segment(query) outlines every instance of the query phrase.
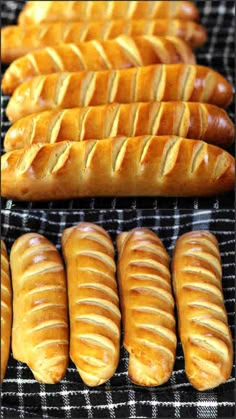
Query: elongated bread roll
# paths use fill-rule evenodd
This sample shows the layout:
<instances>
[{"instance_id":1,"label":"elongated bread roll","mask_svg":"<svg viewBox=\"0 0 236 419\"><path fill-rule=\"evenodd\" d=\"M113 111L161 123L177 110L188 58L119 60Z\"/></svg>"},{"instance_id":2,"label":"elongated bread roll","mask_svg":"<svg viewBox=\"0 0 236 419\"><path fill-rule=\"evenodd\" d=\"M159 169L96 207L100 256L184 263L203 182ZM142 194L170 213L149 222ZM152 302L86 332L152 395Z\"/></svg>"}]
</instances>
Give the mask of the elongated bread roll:
<instances>
[{"instance_id":1,"label":"elongated bread roll","mask_svg":"<svg viewBox=\"0 0 236 419\"><path fill-rule=\"evenodd\" d=\"M155 386L163 384L169 379L172 372L175 360L176 340L174 310L174 302L172 294L169 267L169 257L160 239L151 231L145 228L138 228L126 233L122 233L118 236L117 243L119 256L118 261L118 277L124 335L123 345L129 353L129 362L128 373L130 378L134 383L145 386Z\"/></svg>"},{"instance_id":2,"label":"elongated bread roll","mask_svg":"<svg viewBox=\"0 0 236 419\"><path fill-rule=\"evenodd\" d=\"M6 111L8 118L13 122L29 114L52 109L62 109L85 106L94 106L116 102L121 103L161 101L185 101L211 103L225 108L231 102L233 95L232 87L223 76L211 69L203 66L184 64L156 65L119 70L110 70L93 72L61 73L35 77L19 86L15 91L8 104Z\"/></svg>"},{"instance_id":3,"label":"elongated bread roll","mask_svg":"<svg viewBox=\"0 0 236 419\"><path fill-rule=\"evenodd\" d=\"M13 25L2 28L1 33L1 58L3 63L8 63L34 50L46 47L54 46L61 43L75 43L89 41L96 39L106 41L104 40L113 39L120 35L125 34L134 37L145 35L166 36L176 36L183 39L195 48L205 43L207 35L204 27L192 21L187 21L175 19L167 19L147 20L141 19L139 20L118 20L87 22L62 22L39 24L35 24L24 26Z\"/></svg>"},{"instance_id":4,"label":"elongated bread roll","mask_svg":"<svg viewBox=\"0 0 236 419\"><path fill-rule=\"evenodd\" d=\"M4 378L7 366L10 350L11 329L12 323L12 290L11 286L9 264L8 257L6 248L5 244L1 239L1 384Z\"/></svg>"},{"instance_id":5,"label":"elongated bread roll","mask_svg":"<svg viewBox=\"0 0 236 419\"><path fill-rule=\"evenodd\" d=\"M177 18L187 20L198 20L199 16L197 8L194 4L188 1L100 1L68 1L64 2L58 1L44 1L43 6L41 1L29 1L24 7L19 16L18 21L20 25L25 25L45 22L70 21L87 21L100 20L123 19L146 19L165 18L172 19Z\"/></svg>"},{"instance_id":6,"label":"elongated bread roll","mask_svg":"<svg viewBox=\"0 0 236 419\"><path fill-rule=\"evenodd\" d=\"M120 317L119 304L115 274L114 250L112 242L108 234L100 227L90 223L80 223L79 225L64 230L62 237L63 254L66 262L67 272L69 306L70 320L70 357L75 364L82 379L88 386L97 386L107 381L114 373L119 362L120 330Z\"/></svg>"},{"instance_id":7,"label":"elongated bread roll","mask_svg":"<svg viewBox=\"0 0 236 419\"><path fill-rule=\"evenodd\" d=\"M13 295L13 316L12 345L13 357L18 360L27 364L31 370L36 380L44 383L51 384L58 382L65 374L68 362L68 329L66 283L65 274L62 259L53 244L44 237L35 233L29 233L18 238L13 244L10 255L10 261L12 273Z\"/></svg>"},{"instance_id":8,"label":"elongated bread roll","mask_svg":"<svg viewBox=\"0 0 236 419\"><path fill-rule=\"evenodd\" d=\"M37 201L100 196L204 196L214 195L228 191L234 188L234 180L235 160L230 154L217 147L210 145L199 140L184 139L179 137L169 136L163 137L143 136L134 138L119 137L115 139L93 140L81 142L65 142L44 145L38 144L32 146L27 149L16 150L3 155L1 167L2 196L6 198Z\"/></svg>"},{"instance_id":9,"label":"elongated bread roll","mask_svg":"<svg viewBox=\"0 0 236 419\"><path fill-rule=\"evenodd\" d=\"M120 69L163 63L165 64L184 63L195 64L195 57L189 45L179 38L175 37L157 37L148 35L135 38L132 38L126 35L122 35L113 40L103 41L96 40L74 44L63 44L53 47L48 47L28 54L18 59L11 64L4 74L2 82L2 89L5 93L10 94L23 82L39 75L43 75L60 72L95 71L99 70Z\"/></svg>"},{"instance_id":10,"label":"elongated bread roll","mask_svg":"<svg viewBox=\"0 0 236 419\"><path fill-rule=\"evenodd\" d=\"M213 388L225 382L230 376L233 360L233 352L232 339L227 319L227 314L224 305L224 299L222 291L222 272L219 249L216 237L206 231L193 231L183 235L177 240L173 262L173 282L178 312L179 331L184 353L185 361L185 368L187 376L192 385L198 390L203 391Z\"/></svg>"},{"instance_id":11,"label":"elongated bread roll","mask_svg":"<svg viewBox=\"0 0 236 419\"><path fill-rule=\"evenodd\" d=\"M38 143L54 143L68 140L77 142L92 139L101 139L118 136L138 136L147 134L154 135L177 135L187 138L200 139L213 144L224 147L230 146L234 139L234 125L224 110L213 105L187 102L151 102L147 103L112 104L90 107L47 111L27 116L21 119L11 126L5 136L4 145L6 151L23 148Z\"/></svg>"}]
</instances>

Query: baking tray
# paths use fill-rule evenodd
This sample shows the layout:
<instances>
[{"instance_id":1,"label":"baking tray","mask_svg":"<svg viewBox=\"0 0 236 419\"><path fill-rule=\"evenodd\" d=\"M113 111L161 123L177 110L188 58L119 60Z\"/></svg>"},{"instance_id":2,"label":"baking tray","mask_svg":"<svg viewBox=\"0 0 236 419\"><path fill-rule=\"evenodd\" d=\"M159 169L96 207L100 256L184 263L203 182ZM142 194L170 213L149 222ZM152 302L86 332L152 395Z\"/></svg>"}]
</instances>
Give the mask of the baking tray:
<instances>
[{"instance_id":1,"label":"baking tray","mask_svg":"<svg viewBox=\"0 0 236 419\"><path fill-rule=\"evenodd\" d=\"M196 54L198 64L209 66L220 72L227 78L229 82L235 85L235 73L234 69L235 65L234 57L235 45L235 30L234 1L200 0L195 1L200 13L200 23L207 29L208 35L208 42L202 47L198 49ZM207 198L145 198L141 197L137 198L105 198L77 199L64 201L26 202L8 200L2 199L2 208L22 208L35 209L39 208L58 209L96 209L105 208L109 209L136 208L174 208L205 209L210 208L214 209L221 208L234 208L234 193L232 192L222 196ZM17 16L25 3L23 0L2 2L1 8L2 22L2 26L16 23ZM5 112L9 97L2 94L1 110L2 124L1 136L2 142L10 124L6 117ZM234 120L235 114L235 106L233 102L228 109L230 118ZM234 155L234 145L229 151ZM2 72L7 68L3 65Z\"/></svg>"},{"instance_id":2,"label":"baking tray","mask_svg":"<svg viewBox=\"0 0 236 419\"><path fill-rule=\"evenodd\" d=\"M88 388L80 378L72 361L65 376L60 383L53 385L43 385L34 380L32 373L26 365L16 361L10 356L8 367L2 389L2 417L32 418L30 417L49 418L53 417L66 418L121 418L194 417L232 417L234 413L235 368L227 383L213 390L204 392L196 392L185 377L183 354L178 337L177 353L174 371L170 379L166 384L159 387L145 388L132 384L127 375L128 356L122 345L119 365L117 371L111 379L105 384L96 388ZM233 338L235 338L235 232L235 212L231 210L192 210L124 210L79 211L11 210L2 210L2 237L5 241L9 252L14 240L25 233L34 231L44 235L56 245L61 253L61 235L64 229L83 221L93 222L105 228L110 234L115 245L116 235L123 231L127 231L138 226L151 228L162 240L171 257L176 239L185 232L198 229L209 230L216 235L219 242L223 269L223 290L228 318Z\"/></svg>"}]
</instances>

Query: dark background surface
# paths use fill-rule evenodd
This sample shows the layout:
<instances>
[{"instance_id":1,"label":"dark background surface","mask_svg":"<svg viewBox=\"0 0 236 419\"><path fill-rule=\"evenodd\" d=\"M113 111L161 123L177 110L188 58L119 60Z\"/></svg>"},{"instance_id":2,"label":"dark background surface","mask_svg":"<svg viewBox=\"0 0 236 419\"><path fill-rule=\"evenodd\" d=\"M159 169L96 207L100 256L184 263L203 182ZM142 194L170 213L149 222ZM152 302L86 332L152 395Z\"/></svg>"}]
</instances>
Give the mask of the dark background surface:
<instances>
[{"instance_id":1,"label":"dark background surface","mask_svg":"<svg viewBox=\"0 0 236 419\"><path fill-rule=\"evenodd\" d=\"M71 418L151 418L162 417L203 418L234 417L234 390L235 386L234 369L230 378L227 383L213 390L205 392L198 392L190 384L185 375L182 348L178 337L176 360L173 373L169 381L163 386L151 388L141 388L131 383L127 376L128 356L122 345L119 365L116 373L107 383L96 388L88 388L83 383L71 361L66 374L59 384L51 385L41 384L34 380L32 373L26 365L16 361L10 356L8 367L2 389L2 417L29 418L33 417L44 418L50 417ZM26 211L3 210L2 215L2 237L5 241L9 252L14 240L23 234L32 231L42 234L54 243L61 253L61 235L63 230L82 221L94 222L103 227L110 233L114 244L116 236L122 231L127 231L138 226L144 226L152 229L162 240L171 257L177 239L180 235L188 231L201 229L208 230L215 234L219 242L223 269L223 290L228 318L233 338L235 330L235 231L235 214L233 210L204 211L152 210L132 210L120 211L116 210L86 211Z\"/></svg>"},{"instance_id":2,"label":"dark background surface","mask_svg":"<svg viewBox=\"0 0 236 419\"><path fill-rule=\"evenodd\" d=\"M210 1L199 0L195 1L200 12L200 23L207 28L208 36L208 40L206 44L197 50L196 55L198 64L209 66L223 74L234 86L235 84L234 57L235 43L234 36L235 32L234 1L217 0ZM1 201L4 208L32 208L67 209L71 208L84 209L108 208L112 209L127 208L190 208L210 208L214 209L221 208L234 208L234 193L232 192L224 196L207 198L142 198L109 198L79 199L63 201L27 203L18 201L5 200ZM16 23L16 19L25 1L21 0L16 0L2 2L2 26L10 24ZM10 125L5 115L5 110L9 97L2 95L2 130L1 134L2 142L6 132ZM234 120L234 112L235 106L233 102L228 109L230 117ZM234 155L234 145L230 150Z\"/></svg>"}]
</instances>

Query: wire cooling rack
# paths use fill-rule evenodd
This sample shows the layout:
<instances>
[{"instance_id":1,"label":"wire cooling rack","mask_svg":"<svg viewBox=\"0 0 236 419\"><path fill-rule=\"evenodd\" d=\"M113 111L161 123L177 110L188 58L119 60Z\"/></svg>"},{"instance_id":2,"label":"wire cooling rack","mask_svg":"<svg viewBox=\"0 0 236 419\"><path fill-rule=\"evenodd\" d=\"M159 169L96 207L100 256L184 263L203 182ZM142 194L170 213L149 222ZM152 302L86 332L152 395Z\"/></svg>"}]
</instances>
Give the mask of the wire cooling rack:
<instances>
[{"instance_id":1,"label":"wire cooling rack","mask_svg":"<svg viewBox=\"0 0 236 419\"><path fill-rule=\"evenodd\" d=\"M200 12L200 23L207 29L208 35L208 41L204 46L197 50L197 60L198 64L209 66L220 72L227 78L229 82L235 85L234 58L235 43L234 36L235 30L234 1L216 0L197 0L195 2ZM25 208L32 209L36 208L61 209L72 209L79 208L96 209L105 208L109 209L136 208L152 208L156 209L160 208L185 208L194 209L210 208L214 209L221 208L234 208L234 193L229 193L223 196L207 198L104 198L78 199L63 201L29 203L2 199L2 208ZM3 2L1 6L2 26L15 23L18 15L23 6L26 1L21 0L15 1L15 0ZM10 125L4 112L10 97L2 95L1 100L2 129L1 133L2 143L6 132ZM228 109L229 115L234 121L234 103ZM234 147L231 147L231 152L234 153Z\"/></svg>"}]
</instances>

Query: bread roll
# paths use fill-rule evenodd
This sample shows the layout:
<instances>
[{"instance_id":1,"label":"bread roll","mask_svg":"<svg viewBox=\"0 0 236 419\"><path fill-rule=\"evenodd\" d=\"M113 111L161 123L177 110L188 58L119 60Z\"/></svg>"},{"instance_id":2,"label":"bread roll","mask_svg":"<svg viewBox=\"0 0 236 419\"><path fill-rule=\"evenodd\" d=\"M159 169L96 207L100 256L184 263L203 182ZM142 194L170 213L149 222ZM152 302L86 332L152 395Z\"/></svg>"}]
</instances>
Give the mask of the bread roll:
<instances>
[{"instance_id":1,"label":"bread roll","mask_svg":"<svg viewBox=\"0 0 236 419\"><path fill-rule=\"evenodd\" d=\"M66 372L68 361L68 328L66 282L65 274L62 260L54 245L41 235L34 233L28 233L18 238L13 244L10 255L10 261L12 273L13 295L13 316L12 345L13 357L19 361L26 363L31 370L36 380L46 384L52 384L60 381Z\"/></svg>"},{"instance_id":2,"label":"bread roll","mask_svg":"<svg viewBox=\"0 0 236 419\"><path fill-rule=\"evenodd\" d=\"M12 290L11 286L9 264L8 257L6 247L3 241L1 239L1 384L4 378L7 366L10 350L11 329L12 319Z\"/></svg>"},{"instance_id":3,"label":"bread roll","mask_svg":"<svg viewBox=\"0 0 236 419\"><path fill-rule=\"evenodd\" d=\"M177 18L185 20L198 20L199 16L197 8L194 4L188 1L112 1L67 1L62 3L61 1L45 1L42 8L42 1L29 1L24 7L19 16L18 21L20 25L25 25L46 22L68 21L66 22L77 21L110 20L113 19L144 19L167 18L172 19Z\"/></svg>"},{"instance_id":4,"label":"bread roll","mask_svg":"<svg viewBox=\"0 0 236 419\"><path fill-rule=\"evenodd\" d=\"M103 228L90 223L80 223L79 225L64 230L62 237L63 254L66 262L67 272L69 306L70 320L70 356L76 367L83 381L90 386L97 386L107 381L114 373L119 362L120 318L119 304L115 274L114 249L110 238Z\"/></svg>"},{"instance_id":5,"label":"bread roll","mask_svg":"<svg viewBox=\"0 0 236 419\"><path fill-rule=\"evenodd\" d=\"M147 134L154 135L178 135L186 138L199 139L223 147L229 147L234 140L234 125L224 110L213 105L199 103L181 102L149 102L147 103L112 104L90 107L47 111L24 117L11 126L5 136L4 145L6 151L23 148L38 143L54 143L68 140L77 142L92 139L100 139L118 136L138 136Z\"/></svg>"},{"instance_id":6,"label":"bread roll","mask_svg":"<svg viewBox=\"0 0 236 419\"><path fill-rule=\"evenodd\" d=\"M119 256L118 261L118 277L124 335L123 345L129 353L129 362L128 373L131 380L138 385L147 386L155 386L163 384L169 379L172 372L175 360L176 340L174 310L174 301L172 295L169 267L169 257L160 239L151 231L145 228L138 228L126 233L122 233L118 236L117 243Z\"/></svg>"},{"instance_id":7,"label":"bread roll","mask_svg":"<svg viewBox=\"0 0 236 419\"><path fill-rule=\"evenodd\" d=\"M66 199L84 197L107 196L113 197L124 196L205 196L215 195L234 189L234 180L235 160L230 154L216 147L197 140L184 139L179 137L169 136L163 137L143 136L134 138L120 137L115 139L93 140L75 143L71 142L63 142L55 144L36 144L24 150L16 150L3 155L1 167L2 196L6 198L32 201Z\"/></svg>"},{"instance_id":8,"label":"bread roll","mask_svg":"<svg viewBox=\"0 0 236 419\"><path fill-rule=\"evenodd\" d=\"M34 50L46 47L50 47L62 43L75 43L89 41L96 39L106 41L104 40L113 39L120 35L125 34L133 37L145 35L164 36L176 36L183 39L193 47L198 47L205 43L207 35L204 27L192 21L187 21L175 19L137 20L122 20L118 20L83 22L60 22L40 24L35 24L24 26L13 25L2 28L1 33L1 58L3 63L8 63Z\"/></svg>"},{"instance_id":9,"label":"bread roll","mask_svg":"<svg viewBox=\"0 0 236 419\"><path fill-rule=\"evenodd\" d=\"M216 237L206 231L193 231L183 235L177 240L173 262L173 282L178 312L179 331L184 353L186 374L190 382L197 390L204 391L216 387L227 380L230 376L233 360L233 354L232 339L227 319L227 314L224 305L224 299L222 291L222 272L219 249Z\"/></svg>"},{"instance_id":10,"label":"bread roll","mask_svg":"<svg viewBox=\"0 0 236 419\"><path fill-rule=\"evenodd\" d=\"M37 76L19 86L15 91L8 104L6 111L8 118L13 122L29 114L52 109L62 109L85 106L94 106L116 102L121 103L162 101L180 101L203 102L225 107L231 102L233 95L232 87L223 76L209 68L197 65L183 64L160 64L156 65L119 70L109 70L93 72L57 73L44 76Z\"/></svg>"},{"instance_id":11,"label":"bread roll","mask_svg":"<svg viewBox=\"0 0 236 419\"><path fill-rule=\"evenodd\" d=\"M5 93L10 94L23 82L39 75L43 75L60 72L93 71L115 69L119 69L163 63L168 64L183 62L184 63L195 64L195 58L193 52L186 42L176 37L157 37L149 35L133 38L126 35L122 35L113 40L103 41L96 40L74 44L63 44L53 47L48 47L28 54L18 59L11 64L4 74L2 82L2 89Z\"/></svg>"}]
</instances>

